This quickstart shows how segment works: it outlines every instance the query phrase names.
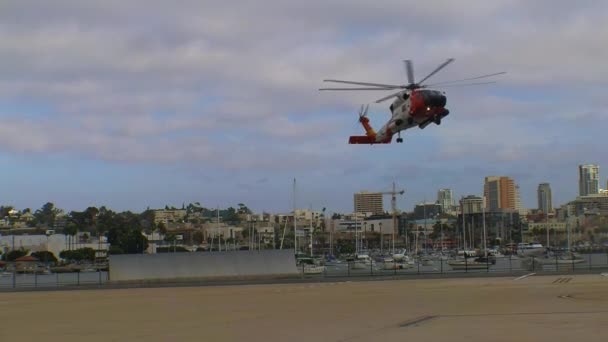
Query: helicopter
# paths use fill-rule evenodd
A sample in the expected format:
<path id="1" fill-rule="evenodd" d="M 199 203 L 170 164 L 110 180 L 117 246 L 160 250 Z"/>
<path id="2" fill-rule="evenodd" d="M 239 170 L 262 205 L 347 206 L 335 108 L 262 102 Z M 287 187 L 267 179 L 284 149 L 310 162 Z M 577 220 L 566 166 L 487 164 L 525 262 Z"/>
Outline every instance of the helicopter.
<path id="1" fill-rule="evenodd" d="M 330 90 L 334 91 L 369 90 L 400 90 L 376 101 L 377 104 L 395 97 L 390 107 L 391 117 L 387 123 L 376 132 L 371 126 L 367 114 L 370 105 L 362 106 L 359 112 L 359 122 L 364 128 L 366 135 L 356 136 L 350 136 L 348 144 L 390 144 L 394 135 L 397 135 L 396 143 L 402 143 L 401 131 L 416 127 L 423 129 L 432 123 L 440 126 L 442 119 L 451 113 L 446 107 L 447 99 L 445 92 L 434 89 L 428 87 L 437 87 L 465 86 L 497 83 L 494 81 L 463 84 L 457 84 L 458 82 L 469 81 L 505 74 L 505 71 L 468 78 L 425 85 L 423 83 L 456 59 L 450 57 L 420 81 L 415 83 L 412 60 L 404 60 L 408 84 L 404 85 L 397 85 L 363 82 L 358 82 L 330 79 L 322 80 L 328 82 L 365 86 L 357 88 L 319 88 L 320 91 Z"/>

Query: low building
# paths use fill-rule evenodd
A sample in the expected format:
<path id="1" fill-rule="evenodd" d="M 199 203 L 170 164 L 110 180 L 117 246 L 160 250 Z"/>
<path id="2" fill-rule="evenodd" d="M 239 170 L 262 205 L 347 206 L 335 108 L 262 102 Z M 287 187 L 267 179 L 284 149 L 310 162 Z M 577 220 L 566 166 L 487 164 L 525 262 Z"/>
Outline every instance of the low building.
<path id="1" fill-rule="evenodd" d="M 575 200 L 569 203 L 572 207 L 573 214 L 576 216 L 584 215 L 585 214 L 591 212 L 608 215 L 608 193 L 601 193 L 584 196 L 580 196 Z"/>
<path id="2" fill-rule="evenodd" d="M 154 221 L 156 224 L 163 223 L 166 225 L 170 223 L 176 223 L 181 222 L 185 219 L 187 214 L 187 210 L 183 209 L 159 209 L 154 211 Z"/>
<path id="3" fill-rule="evenodd" d="M 561 232 L 565 232 L 567 228 L 567 224 L 568 223 L 564 222 L 548 221 L 550 222 L 529 222 L 527 225 L 527 231 L 541 230 L 539 229 L 545 230 L 548 226 L 550 230 L 555 231 Z"/>
<path id="4" fill-rule="evenodd" d="M 219 225 L 216 223 L 207 224 L 203 225 L 203 230 L 205 238 L 209 239 L 221 237 L 223 239 L 227 239 L 231 238 L 234 239 L 239 238 L 242 234 L 243 230 L 248 229 L 242 227 L 229 225 L 225 223 L 220 223 Z"/>
<path id="5" fill-rule="evenodd" d="M 418 220 L 419 219 L 425 219 L 423 218 L 431 219 L 439 216 L 442 212 L 441 206 L 434 202 L 424 202 L 422 203 L 416 204 L 413 214 L 413 218 Z"/>
<path id="6" fill-rule="evenodd" d="M 106 257 L 109 246 L 105 237 L 101 237 L 99 241 L 95 236 L 88 239 L 75 238 L 71 239 L 66 235 L 62 234 L 51 234 L 47 235 L 4 235 L 0 236 L 0 250 L 5 253 L 15 249 L 24 249 L 30 252 L 45 251 L 51 252 L 58 258 L 61 251 L 71 249 L 90 248 L 96 250 L 96 257 L 101 258 Z M 70 240 L 72 245 L 70 247 Z"/>

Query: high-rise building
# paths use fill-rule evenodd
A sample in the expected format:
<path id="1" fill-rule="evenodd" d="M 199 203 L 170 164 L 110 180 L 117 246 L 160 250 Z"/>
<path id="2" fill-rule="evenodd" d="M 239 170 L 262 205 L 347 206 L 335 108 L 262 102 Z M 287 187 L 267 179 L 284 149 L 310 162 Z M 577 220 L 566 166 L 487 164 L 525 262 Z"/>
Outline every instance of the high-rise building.
<path id="1" fill-rule="evenodd" d="M 553 211 L 552 204 L 552 197 L 550 185 L 549 183 L 540 183 L 537 190 L 538 202 L 538 209 L 545 213 L 549 213 Z"/>
<path id="2" fill-rule="evenodd" d="M 484 195 L 486 199 L 486 206 L 487 210 L 506 209 L 520 210 L 521 206 L 518 189 L 513 180 L 508 177 L 502 176 L 490 176 L 485 177 L 484 188 Z"/>
<path id="3" fill-rule="evenodd" d="M 599 166 L 592 164 L 586 164 L 584 165 L 579 165 L 579 196 L 586 196 L 592 194 L 599 194 Z"/>
<path id="4" fill-rule="evenodd" d="M 357 213 L 371 213 L 375 215 L 380 215 L 384 213 L 383 200 L 383 195 L 378 192 L 372 192 L 362 191 L 354 194 L 354 211 Z"/>
<path id="5" fill-rule="evenodd" d="M 441 189 L 438 191 L 438 195 L 437 202 L 441 208 L 441 211 L 444 213 L 449 212 L 454 205 L 453 193 L 451 189 Z"/>
<path id="6" fill-rule="evenodd" d="M 471 195 L 468 196 L 463 198 L 462 197 L 461 202 L 462 212 L 465 214 L 470 214 L 481 213 L 483 209 L 483 198 L 477 196 Z"/>

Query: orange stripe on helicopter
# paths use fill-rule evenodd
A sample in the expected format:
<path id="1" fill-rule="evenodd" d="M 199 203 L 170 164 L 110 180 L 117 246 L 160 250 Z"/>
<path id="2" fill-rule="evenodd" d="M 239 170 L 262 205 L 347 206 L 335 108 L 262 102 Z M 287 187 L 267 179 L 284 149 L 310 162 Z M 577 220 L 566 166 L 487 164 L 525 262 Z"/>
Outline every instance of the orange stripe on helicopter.
<path id="1" fill-rule="evenodd" d="M 376 135 L 376 133 L 369 123 L 369 119 L 366 117 L 364 116 L 360 118 L 360 121 L 366 132 L 366 135 L 370 137 L 375 137 Z"/>

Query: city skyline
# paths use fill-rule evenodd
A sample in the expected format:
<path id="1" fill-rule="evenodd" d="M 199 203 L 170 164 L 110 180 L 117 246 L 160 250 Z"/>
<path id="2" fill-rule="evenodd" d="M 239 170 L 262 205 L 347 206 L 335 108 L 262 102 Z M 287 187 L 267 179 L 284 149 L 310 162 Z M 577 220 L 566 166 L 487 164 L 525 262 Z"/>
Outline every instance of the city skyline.
<path id="1" fill-rule="evenodd" d="M 35 210 L 47 202 L 52 202 L 59 208 L 63 209 L 67 212 L 73 210 L 78 211 L 90 206 L 96 207 L 105 206 L 109 209 L 120 211 L 143 211 L 147 208 L 154 209 L 162 209 L 167 205 L 179 208 L 184 204 L 200 202 L 202 207 L 213 208 L 217 206 L 199 199 L 180 201 L 174 203 L 157 201 L 158 205 L 138 205 L 125 208 L 114 207 L 106 203 L 88 204 L 75 207 L 63 207 L 59 202 L 51 200 L 45 200 L 39 205 L 21 206 L 9 201 L 0 204 L 6 206 L 13 206 L 18 209 L 22 210 L 28 208 Z M 397 208 L 406 211 L 412 211 L 417 204 L 424 203 L 438 203 L 442 193 L 447 192 L 453 203 L 458 206 L 460 200 L 469 196 L 476 196 L 483 199 L 485 185 L 482 182 L 481 191 L 477 192 L 466 192 L 458 193 L 451 188 L 440 188 L 435 191 L 435 201 L 430 197 L 424 196 L 424 198 L 412 199 L 404 202 L 403 197 L 407 198 L 407 188 L 404 196 L 397 196 Z M 348 213 L 353 211 L 353 206 L 356 206 L 357 195 L 378 195 L 378 191 L 360 190 L 350 194 L 350 200 L 344 199 L 348 204 L 342 205 L 343 209 L 339 209 L 340 205 L 329 209 L 327 205 L 314 206 L 311 202 L 296 196 L 296 205 L 298 209 L 307 210 L 312 206 L 313 211 L 323 208 L 328 208 L 328 212 Z M 550 203 L 553 209 L 574 200 L 579 196 L 578 193 L 562 202 L 555 202 L 549 182 L 544 182 L 537 184 L 532 203 L 523 205 L 523 209 L 538 209 L 540 205 L 539 192 L 540 185 L 549 185 L 549 189 Z M 285 213 L 293 211 L 293 192 L 290 192 L 290 206 L 284 209 L 260 208 L 256 206 L 256 203 L 249 203 L 243 200 L 235 199 L 220 206 L 221 208 L 236 207 L 238 203 L 243 203 L 256 212 L 260 212 Z M 506 176 L 485 176 L 482 180 L 492 179 L 497 182 L 502 178 L 506 178 L 516 189 L 515 191 L 518 195 L 520 187 L 516 180 Z M 383 195 L 379 195 L 378 201 L 383 204 L 384 211 L 390 212 L 390 201 L 384 201 Z M 292 188 L 289 190 L 293 190 L 293 178 L 292 181 Z M 296 194 L 301 191 L 296 189 Z M 378 196 L 373 196 L 375 201 Z M 531 202 L 532 198 L 526 202 Z M 490 209 L 488 200 L 488 210 Z"/>
<path id="2" fill-rule="evenodd" d="M 2 6 L 0 38 L 1 61 L 0 68 L 0 165 L 4 172 L 0 202 L 22 208 L 38 208 L 49 200 L 68 210 L 104 205 L 118 210 L 137 210 L 198 201 L 209 207 L 227 207 L 242 202 L 257 211 L 288 212 L 292 207 L 292 178 L 298 179 L 298 206 L 345 212 L 352 209 L 352 194 L 361 190 L 388 191 L 393 181 L 407 192 L 397 200 L 399 208 L 413 208 L 416 202 L 436 199 L 438 189 L 451 188 L 456 199 L 469 194 L 483 195 L 483 178 L 489 175 L 507 175 L 518 183 L 524 208 L 536 207 L 536 186 L 543 181 L 551 183 L 554 204 L 566 203 L 578 195 L 576 165 L 591 163 L 607 168 L 608 160 L 600 140 L 607 128 L 604 68 L 608 48 L 596 26 L 608 19 L 608 2 L 570 3 L 472 0 L 466 5 L 443 0 L 441 4 L 417 1 L 333 2 L 288 2 L 242 3 L 235 12 L 233 4 L 210 0 L 180 4 L 158 3 L 153 6 L 142 0 L 90 3 L 61 0 L 39 3 L 13 2 Z M 446 92 L 449 114 L 440 124 L 403 133 L 404 144 L 365 146 L 348 145 L 348 136 L 364 134 L 356 115 L 360 105 L 370 103 L 369 120 L 375 130 L 387 120 L 390 102 L 374 103 L 385 92 L 331 93 L 317 91 L 330 78 L 397 84 L 407 82 L 402 60 L 412 59 L 417 80 L 448 58 L 456 61 L 428 80 L 431 84 L 506 70 L 494 85 L 437 88 Z M 145 15 L 134 17 L 126 15 L 144 9 Z"/>

